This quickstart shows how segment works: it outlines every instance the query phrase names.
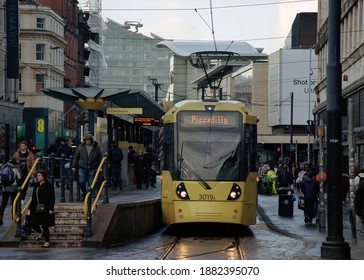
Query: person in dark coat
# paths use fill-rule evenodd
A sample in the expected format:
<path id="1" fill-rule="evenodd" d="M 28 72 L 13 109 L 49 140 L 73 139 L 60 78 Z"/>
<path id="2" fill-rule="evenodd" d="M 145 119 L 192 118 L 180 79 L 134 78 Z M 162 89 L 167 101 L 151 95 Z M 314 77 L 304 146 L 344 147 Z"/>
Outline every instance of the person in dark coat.
<path id="1" fill-rule="evenodd" d="M 73 182 L 73 177 L 71 173 L 71 165 L 70 158 L 73 154 L 73 151 L 71 147 L 67 144 L 67 140 L 66 139 L 62 139 L 61 141 L 61 145 L 58 148 L 56 155 L 57 158 L 62 158 L 63 154 L 64 155 L 66 162 L 65 160 L 64 167 L 64 171 L 66 179 L 66 187 L 68 190 L 70 185 L 71 186 Z M 57 163 L 60 164 L 61 164 L 61 162 Z"/>
<path id="2" fill-rule="evenodd" d="M 315 214 L 315 206 L 317 202 L 318 195 L 320 187 L 319 188 L 319 183 L 314 179 L 314 175 L 311 171 L 309 172 L 308 173 L 307 178 L 304 179 L 301 190 L 304 195 L 305 207 L 304 211 L 305 217 L 304 221 L 307 223 L 311 224 L 313 218 Z"/>
<path id="3" fill-rule="evenodd" d="M 121 171 L 123 156 L 124 158 L 121 148 L 119 148 L 116 141 L 112 141 L 111 143 L 111 147 L 109 151 L 109 156 L 110 172 L 112 185 L 112 189 L 117 189 L 118 186 L 122 191 L 122 184 Z"/>
<path id="4" fill-rule="evenodd" d="M 55 207 L 55 193 L 54 186 L 48 181 L 46 171 L 44 170 L 38 170 L 36 173 L 38 183 L 34 186 L 32 196 L 32 200 L 29 208 L 31 213 L 30 215 L 31 219 L 30 223 L 32 228 L 39 233 L 37 240 L 42 240 L 44 237 L 45 241 L 43 245 L 42 248 L 50 248 L 50 234 L 49 227 L 53 227 L 55 224 L 54 205 Z M 45 204 L 45 212 L 37 212 L 37 204 Z"/>
<path id="5" fill-rule="evenodd" d="M 288 167 L 287 165 L 283 165 L 282 171 L 278 173 L 277 178 L 277 189 L 282 188 L 289 188 L 292 183 L 292 177 L 288 169 Z"/>
<path id="6" fill-rule="evenodd" d="M 156 161 L 155 157 L 152 152 L 152 148 L 151 147 L 147 147 L 146 150 L 146 152 L 143 157 L 144 173 L 144 178 L 146 186 L 146 189 L 148 189 L 149 185 L 150 182 L 151 186 L 151 187 L 155 188 L 154 182 L 155 184 L 154 178 L 156 170 Z"/>
<path id="7" fill-rule="evenodd" d="M 59 148 L 61 145 L 61 137 L 57 137 L 56 141 L 49 146 L 46 152 L 48 155 L 49 156 L 53 155 L 53 156 L 57 157 L 57 152 Z M 60 170 L 59 163 L 57 160 L 56 163 L 54 167 L 54 179 L 60 179 Z M 56 187 L 60 187 L 59 183 L 57 180 L 55 183 Z"/>
<path id="8" fill-rule="evenodd" d="M 140 149 L 139 149 L 136 156 L 134 160 L 134 171 L 136 179 L 136 188 L 138 189 L 142 189 L 142 185 L 144 177 L 144 170 L 143 151 Z"/>
<path id="9" fill-rule="evenodd" d="M 359 225 L 359 229 L 362 231 L 364 231 L 364 179 L 362 179 L 358 182 L 358 186 L 355 192 L 354 205 L 356 215 L 360 218 L 361 225 Z M 360 172 L 364 174 L 364 170 Z"/>
<path id="10" fill-rule="evenodd" d="M 85 134 L 84 138 L 84 142 L 78 146 L 73 159 L 72 168 L 73 172 L 77 172 L 75 171 L 78 170 L 78 186 L 82 191 L 82 195 L 81 200 L 84 200 L 87 192 L 86 187 L 86 182 L 88 183 L 88 187 L 91 187 L 93 181 L 97 170 L 99 166 L 102 159 L 102 154 L 98 144 L 93 140 L 93 136 L 90 134 Z"/>

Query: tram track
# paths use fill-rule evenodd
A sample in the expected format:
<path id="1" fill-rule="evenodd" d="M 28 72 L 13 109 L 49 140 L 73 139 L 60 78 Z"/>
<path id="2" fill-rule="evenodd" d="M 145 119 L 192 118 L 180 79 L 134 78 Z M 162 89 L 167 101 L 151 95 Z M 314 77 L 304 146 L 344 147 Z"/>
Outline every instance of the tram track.
<path id="1" fill-rule="evenodd" d="M 203 260 L 210 259 L 233 260 L 241 260 L 245 259 L 244 253 L 240 246 L 239 237 L 235 236 L 234 237 L 200 236 L 181 236 L 176 237 L 174 241 L 168 246 L 159 258 L 161 260 Z"/>

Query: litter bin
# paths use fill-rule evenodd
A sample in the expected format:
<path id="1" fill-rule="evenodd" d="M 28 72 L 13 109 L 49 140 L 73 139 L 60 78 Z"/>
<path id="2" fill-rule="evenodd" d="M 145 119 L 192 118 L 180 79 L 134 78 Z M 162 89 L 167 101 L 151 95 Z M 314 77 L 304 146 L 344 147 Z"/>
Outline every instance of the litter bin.
<path id="1" fill-rule="evenodd" d="M 292 217 L 293 215 L 294 194 L 294 190 L 291 188 L 279 188 L 278 191 L 279 199 L 278 212 L 279 216 L 281 216 Z"/>

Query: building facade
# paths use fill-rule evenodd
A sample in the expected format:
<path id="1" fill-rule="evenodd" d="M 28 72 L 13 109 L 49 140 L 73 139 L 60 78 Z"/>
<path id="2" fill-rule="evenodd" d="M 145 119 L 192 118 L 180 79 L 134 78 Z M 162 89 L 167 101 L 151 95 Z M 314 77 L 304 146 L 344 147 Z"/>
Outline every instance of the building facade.
<path id="1" fill-rule="evenodd" d="M 341 0 L 341 39 L 340 52 L 342 72 L 342 102 L 341 106 L 342 118 L 343 172 L 348 172 L 349 164 L 349 141 L 353 141 L 355 153 L 354 158 L 355 164 L 358 169 L 362 169 L 364 165 L 364 71 L 364 4 L 364 0 L 349 1 Z M 327 122 L 326 108 L 327 102 L 327 80 L 328 40 L 328 1 L 318 1 L 318 36 L 315 50 L 318 56 L 318 83 L 315 88 L 316 96 L 316 105 L 313 111 L 316 119 L 316 123 L 326 126 Z M 353 123 L 353 138 L 349 139 L 348 123 L 350 117 Z M 353 106 L 352 114 L 348 115 L 348 111 L 349 98 L 352 102 Z"/>
<path id="2" fill-rule="evenodd" d="M 42 89 L 48 87 L 63 87 L 65 74 L 64 69 L 64 49 L 67 43 L 64 37 L 64 20 L 50 8 L 34 4 L 20 4 L 20 55 L 19 92 L 19 103 L 24 103 L 24 125 L 25 137 L 28 142 L 28 146 L 43 152 L 55 138 L 63 135 L 63 102 L 57 99 L 43 95 Z"/>
<path id="3" fill-rule="evenodd" d="M 151 94 L 154 98 L 155 92 L 155 87 L 150 79 L 157 79 L 159 85 L 158 92 L 158 102 L 160 102 L 165 98 L 169 81 L 169 63 L 172 52 L 167 49 L 162 49 L 155 46 L 162 40 L 159 36 L 149 37 L 140 33 L 141 24 L 126 21 L 125 24 L 120 24 L 108 18 L 105 22 L 106 27 L 103 31 L 103 42 L 102 46 L 103 52 L 105 58 L 106 66 L 100 69 L 100 88 L 117 88 L 141 90 Z"/>

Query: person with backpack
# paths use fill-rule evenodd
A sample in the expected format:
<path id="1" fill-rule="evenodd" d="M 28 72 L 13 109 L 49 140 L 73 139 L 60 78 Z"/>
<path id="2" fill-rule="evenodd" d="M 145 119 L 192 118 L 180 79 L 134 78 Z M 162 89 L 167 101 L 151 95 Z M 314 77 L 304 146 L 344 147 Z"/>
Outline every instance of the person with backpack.
<path id="1" fill-rule="evenodd" d="M 118 186 L 122 191 L 122 184 L 121 171 L 122 163 L 121 163 L 124 157 L 123 154 L 122 150 L 117 146 L 117 142 L 116 141 L 112 141 L 111 143 L 111 147 L 109 151 L 109 155 L 110 173 L 111 181 L 112 185 L 112 189 L 117 189 Z"/>
<path id="2" fill-rule="evenodd" d="M 21 171 L 21 175 L 22 177 L 19 183 L 20 187 L 23 184 L 34 162 L 34 154 L 28 149 L 27 142 L 24 140 L 20 142 L 19 149 L 15 152 L 13 157 L 17 158 L 16 159 L 17 165 L 19 165 Z M 25 199 L 27 193 L 28 185 L 29 184 L 26 184 L 23 189 L 21 196 L 22 204 Z"/>
<path id="3" fill-rule="evenodd" d="M 21 180 L 22 177 L 19 168 L 17 164 L 16 158 L 12 158 L 10 161 L 3 165 L 0 171 L 0 183 L 3 188 L 2 193 L 2 202 L 0 208 L 0 225 L 4 225 L 3 218 L 4 212 L 8 203 L 10 197 L 11 201 L 12 206 L 18 191 L 18 184 Z"/>

